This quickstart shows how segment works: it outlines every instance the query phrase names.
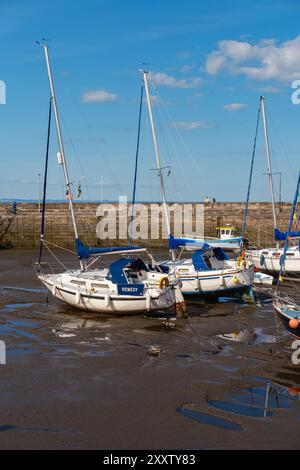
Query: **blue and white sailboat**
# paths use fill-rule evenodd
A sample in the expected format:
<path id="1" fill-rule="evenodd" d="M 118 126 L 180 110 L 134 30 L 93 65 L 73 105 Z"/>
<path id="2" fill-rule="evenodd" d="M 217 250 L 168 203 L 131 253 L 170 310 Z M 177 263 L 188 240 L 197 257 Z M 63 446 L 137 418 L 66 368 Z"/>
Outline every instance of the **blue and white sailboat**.
<path id="1" fill-rule="evenodd" d="M 285 271 L 286 273 L 286 265 L 288 260 L 287 255 L 290 238 L 293 233 L 293 228 L 295 217 L 296 208 L 298 200 L 300 187 L 300 170 L 299 173 L 296 190 L 293 203 L 288 229 L 286 233 L 281 235 L 282 238 L 285 237 L 285 243 L 282 254 L 279 261 L 280 263 L 280 268 L 276 292 L 275 290 L 273 301 L 273 308 L 275 313 L 279 318 L 286 330 L 295 338 L 300 339 L 300 306 L 289 296 L 286 293 L 280 292 L 280 287 L 283 280 L 282 276 Z"/>
<path id="2" fill-rule="evenodd" d="M 182 284 L 181 290 L 184 295 L 191 295 L 199 297 L 220 297 L 228 295 L 242 295 L 251 291 L 254 275 L 253 266 L 251 262 L 240 257 L 236 260 L 230 260 L 220 247 L 214 247 L 202 241 L 192 238 L 182 238 L 178 239 L 174 238 L 171 232 L 169 215 L 167 205 L 163 174 L 158 148 L 153 118 L 151 101 L 149 92 L 148 81 L 148 71 L 143 69 L 142 74 L 145 89 L 151 127 L 157 169 L 160 180 L 160 186 L 166 224 L 169 236 L 169 251 L 171 259 L 163 262 L 160 265 L 166 274 L 174 274 L 179 278 Z M 193 255 L 189 255 L 192 249 Z"/>
<path id="3" fill-rule="evenodd" d="M 39 262 L 37 266 L 37 275 L 39 279 L 54 297 L 74 307 L 85 310 L 115 314 L 128 314 L 176 308 L 176 303 L 184 302 L 179 286 L 178 280 L 174 276 L 165 274 L 145 248 L 135 246 L 104 248 L 88 248 L 79 239 L 76 222 L 76 218 L 71 195 L 71 189 L 64 149 L 50 63 L 48 46 L 43 44 L 46 61 L 51 94 L 48 128 L 47 151 L 45 170 L 43 205 L 41 232 L 41 244 Z M 42 249 L 48 244 L 44 238 L 45 206 L 48 159 L 51 116 L 51 104 L 53 105 L 60 152 L 59 161 L 63 169 L 70 210 L 72 220 L 76 250 L 80 265 L 78 269 L 66 269 L 58 273 L 46 273 L 42 271 L 43 265 L 41 261 Z M 118 258 L 107 267 L 95 268 L 96 262 L 108 255 L 114 255 Z M 142 252 L 150 257 L 150 261 L 147 265 L 139 256 Z"/>
<path id="4" fill-rule="evenodd" d="M 274 228 L 274 239 L 276 243 L 276 246 L 257 250 L 246 250 L 246 256 L 255 266 L 259 270 L 278 274 L 281 270 L 281 265 L 280 260 L 284 252 L 284 248 L 280 248 L 280 241 L 284 241 L 286 237 L 286 232 L 281 232 L 278 228 L 275 201 L 271 163 L 269 144 L 264 103 L 264 98 L 263 95 L 260 99 L 260 103 L 262 115 L 267 159 L 269 183 L 270 189 L 272 208 L 272 213 Z M 296 274 L 300 273 L 300 245 L 298 243 L 289 246 L 285 254 L 285 272 L 289 274 Z M 293 222 L 289 236 L 291 242 L 293 239 L 296 243 L 300 238 L 300 231 L 297 229 L 298 219 L 294 214 Z"/>

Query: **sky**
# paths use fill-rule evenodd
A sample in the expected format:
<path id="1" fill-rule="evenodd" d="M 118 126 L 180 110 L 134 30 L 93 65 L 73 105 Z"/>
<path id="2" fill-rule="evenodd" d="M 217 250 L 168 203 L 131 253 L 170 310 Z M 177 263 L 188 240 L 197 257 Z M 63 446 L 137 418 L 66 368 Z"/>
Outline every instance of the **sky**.
<path id="1" fill-rule="evenodd" d="M 300 143 L 299 139 L 300 105 L 292 103 L 292 82 L 300 78 L 300 2 L 290 0 L 239 1 L 159 0 L 146 1 L 128 0 L 92 0 L 0 1 L 0 155 L 1 160 L 0 199 L 36 199 L 44 168 L 49 98 L 49 88 L 43 49 L 35 42 L 45 37 L 48 41 L 58 103 L 61 115 L 66 155 L 75 198 L 79 181 L 82 189 L 81 200 L 117 199 L 120 194 L 131 198 L 136 146 L 141 75 L 139 70 L 147 64 L 160 154 L 165 173 L 167 196 L 170 201 L 203 201 L 206 196 L 221 201 L 245 201 L 260 96 L 264 94 L 276 195 L 279 199 L 279 172 L 282 180 L 282 200 L 292 201 L 299 169 Z M 159 200 L 160 196 L 147 111 L 144 101 L 141 129 L 137 194 L 138 200 Z M 257 143 L 251 201 L 270 200 L 265 172 L 267 168 L 262 126 L 260 123 Z M 53 121 L 48 182 L 48 199 L 65 199 L 63 176 L 56 158 L 58 147 Z M 6 103 L 3 104 L 3 82 L 6 87 Z"/>

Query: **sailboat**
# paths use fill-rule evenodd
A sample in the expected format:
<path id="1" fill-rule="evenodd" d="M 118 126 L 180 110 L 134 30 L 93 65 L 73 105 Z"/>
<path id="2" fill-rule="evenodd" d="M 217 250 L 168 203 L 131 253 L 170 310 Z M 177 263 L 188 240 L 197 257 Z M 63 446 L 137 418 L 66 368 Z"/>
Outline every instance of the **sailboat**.
<path id="1" fill-rule="evenodd" d="M 289 251 L 288 247 L 292 231 L 299 194 L 300 184 L 300 170 L 299 174 L 291 214 L 288 229 L 286 233 L 285 242 L 282 254 L 280 258 L 280 270 L 276 290 L 273 297 L 273 308 L 275 313 L 279 318 L 283 325 L 290 334 L 292 336 L 300 340 L 300 306 L 290 296 L 285 293 L 280 291 L 280 287 L 283 280 L 282 275 L 286 270 L 286 265 L 288 260 L 286 257 Z"/>
<path id="2" fill-rule="evenodd" d="M 281 265 L 280 261 L 284 251 L 284 248 L 280 248 L 279 243 L 286 239 L 286 232 L 281 232 L 278 228 L 275 201 L 273 182 L 273 176 L 272 172 L 266 119 L 264 101 L 264 97 L 261 95 L 260 102 L 264 131 L 268 171 L 269 185 L 270 189 L 272 208 L 272 213 L 274 228 L 274 238 L 276 243 L 276 247 L 266 248 L 255 250 L 246 250 L 246 258 L 252 262 L 256 268 L 262 271 L 274 273 L 279 273 L 281 269 Z M 289 247 L 285 254 L 285 272 L 288 274 L 300 273 L 300 255 L 299 244 Z M 300 239 L 300 231 L 295 230 L 297 219 L 298 218 L 294 217 L 291 230 L 289 237 L 294 240 Z"/>
<path id="3" fill-rule="evenodd" d="M 51 96 L 49 113 L 47 146 L 44 185 L 40 252 L 39 261 L 37 265 L 37 274 L 38 278 L 54 297 L 65 302 L 71 306 L 84 310 L 116 314 L 127 314 L 170 309 L 176 309 L 176 303 L 184 304 L 184 300 L 181 293 L 178 280 L 174 276 L 165 274 L 148 251 L 144 248 L 136 246 L 101 248 L 90 248 L 84 245 L 79 238 L 74 207 L 71 195 L 71 188 L 64 148 L 50 62 L 48 46 L 43 43 L 49 81 Z M 58 273 L 43 273 L 42 255 L 43 247 L 47 247 L 47 243 L 44 237 L 46 191 L 51 115 L 52 105 L 54 109 L 56 127 L 60 151 L 58 155 L 59 164 L 62 166 L 64 175 L 75 240 L 75 246 L 79 262 L 79 268 L 66 270 Z M 117 259 L 112 262 L 107 268 L 95 268 L 95 263 L 107 255 L 117 255 Z M 140 257 L 140 253 L 147 254 L 151 262 L 145 263 Z"/>
<path id="4" fill-rule="evenodd" d="M 223 250 L 219 247 L 214 247 L 202 241 L 192 238 L 187 237 L 178 239 L 172 235 L 170 227 L 170 221 L 167 204 L 163 173 L 157 142 L 148 83 L 148 70 L 142 70 L 143 83 L 145 90 L 155 156 L 158 175 L 160 180 L 160 188 L 163 205 L 165 221 L 169 237 L 169 252 L 172 259 L 161 262 L 160 266 L 166 274 L 174 274 L 179 278 L 182 284 L 181 290 L 184 295 L 191 295 L 199 297 L 220 297 L 233 294 L 239 296 L 246 294 L 252 293 L 251 289 L 254 277 L 253 267 L 252 263 L 241 256 L 236 260 L 230 260 Z M 191 257 L 190 251 L 194 251 Z M 189 252 L 188 256 L 185 252 Z"/>

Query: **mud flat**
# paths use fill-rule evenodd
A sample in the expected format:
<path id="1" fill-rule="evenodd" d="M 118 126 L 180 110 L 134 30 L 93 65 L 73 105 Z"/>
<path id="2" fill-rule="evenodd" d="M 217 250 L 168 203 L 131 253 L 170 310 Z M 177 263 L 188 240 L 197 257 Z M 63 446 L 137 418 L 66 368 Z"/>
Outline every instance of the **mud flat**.
<path id="1" fill-rule="evenodd" d="M 6 341 L 7 363 L 0 366 L 0 449 L 292 449 L 299 449 L 300 401 L 300 367 L 291 363 L 291 340 L 280 327 L 276 327 L 268 294 L 262 290 L 258 294 L 260 305 L 247 305 L 224 299 L 218 303 L 190 302 L 188 321 L 141 316 L 120 318 L 83 313 L 46 297 L 32 270 L 37 252 L 12 250 L 0 252 L 0 340 Z M 239 342 L 218 336 L 240 331 Z M 159 355 L 152 355 L 152 346 L 158 346 Z"/>

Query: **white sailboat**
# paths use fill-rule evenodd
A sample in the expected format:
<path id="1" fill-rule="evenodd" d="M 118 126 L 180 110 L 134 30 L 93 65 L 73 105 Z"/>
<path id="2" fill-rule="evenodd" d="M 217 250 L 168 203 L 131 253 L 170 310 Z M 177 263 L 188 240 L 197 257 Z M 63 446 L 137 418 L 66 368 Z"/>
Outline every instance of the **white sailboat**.
<path id="1" fill-rule="evenodd" d="M 172 273 L 179 277 L 182 283 L 181 291 L 185 295 L 194 295 L 198 297 L 218 297 L 230 295 L 241 295 L 250 293 L 254 277 L 253 266 L 251 262 L 240 257 L 236 260 L 230 260 L 220 247 L 213 247 L 208 244 L 193 238 L 186 238 L 175 239 L 171 233 L 169 216 L 167 208 L 166 196 L 163 175 L 157 142 L 148 83 L 148 71 L 143 69 L 142 73 L 145 90 L 153 140 L 154 150 L 158 174 L 160 179 L 161 194 L 163 203 L 165 219 L 169 236 L 169 248 L 171 259 L 163 262 L 160 265 L 167 274 Z M 186 253 L 191 250 L 194 252 L 192 256 Z"/>
<path id="2" fill-rule="evenodd" d="M 290 237 L 292 231 L 299 194 L 300 186 L 300 170 L 299 172 L 298 179 L 295 193 L 293 203 L 289 224 L 285 239 L 285 244 L 283 248 L 283 253 L 280 258 L 280 270 L 277 283 L 277 288 L 274 294 L 272 303 L 275 314 L 280 320 L 282 324 L 291 336 L 299 340 L 300 338 L 300 305 L 296 303 L 296 301 L 284 292 L 280 291 L 280 287 L 283 280 L 282 274 L 286 271 L 286 266 L 287 260 L 286 255 L 288 252 L 288 248 Z"/>
<path id="3" fill-rule="evenodd" d="M 265 141 L 268 170 L 269 183 L 271 198 L 274 229 L 274 236 L 276 243 L 276 247 L 272 247 L 255 250 L 246 250 L 246 258 L 253 263 L 256 268 L 264 272 L 279 273 L 281 268 L 280 260 L 284 252 L 284 248 L 280 248 L 279 242 L 285 240 L 286 234 L 278 229 L 274 192 L 269 144 L 266 120 L 264 101 L 263 95 L 260 99 Z M 300 273 L 300 257 L 299 244 L 289 247 L 285 254 L 285 273 L 290 274 Z M 291 240 L 296 240 L 300 238 L 300 232 L 295 232 L 291 231 L 290 236 Z"/>
<path id="4" fill-rule="evenodd" d="M 39 279 L 54 297 L 76 308 L 97 312 L 124 314 L 128 314 L 177 308 L 179 303 L 181 309 L 184 309 L 184 300 L 181 293 L 178 280 L 174 276 L 164 274 L 151 255 L 143 248 L 133 246 L 106 248 L 88 248 L 79 240 L 72 197 L 68 198 L 74 233 L 76 250 L 81 268 L 65 270 L 56 274 L 42 272 L 41 254 L 43 246 L 47 246 L 44 236 L 44 227 L 45 205 L 51 110 L 51 103 L 50 105 L 46 161 L 41 236 L 41 243 L 40 258 L 37 267 L 37 274 Z M 64 149 L 50 63 L 48 46 L 43 44 L 51 93 L 51 100 L 54 110 L 56 126 L 60 151 L 59 162 L 63 168 L 67 195 L 71 195 L 71 189 Z M 95 263 L 107 255 L 117 255 L 118 259 L 111 263 L 108 268 L 95 268 Z M 141 253 L 150 255 L 150 263 L 146 264 L 139 256 Z"/>

